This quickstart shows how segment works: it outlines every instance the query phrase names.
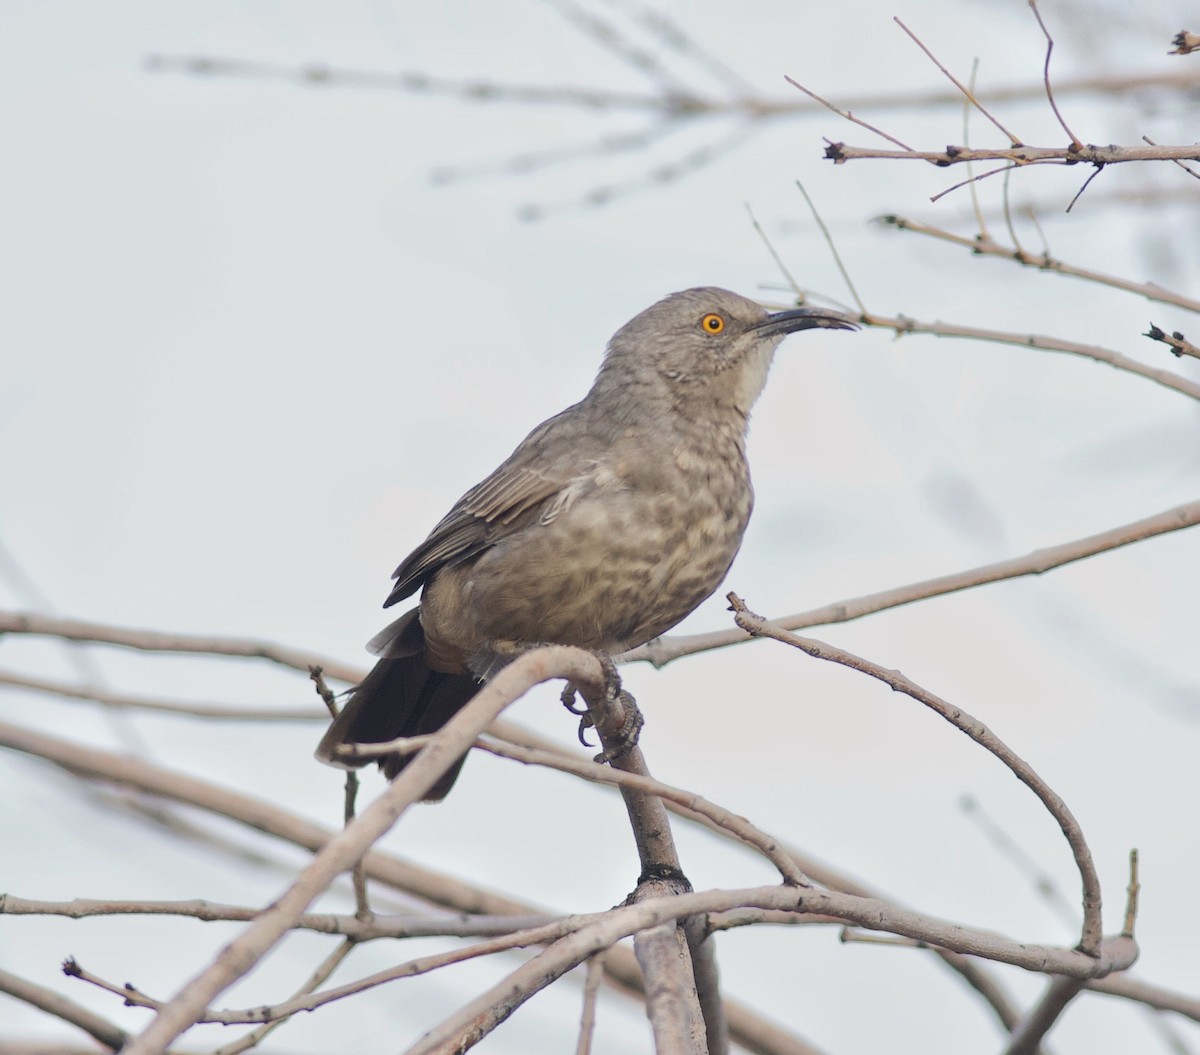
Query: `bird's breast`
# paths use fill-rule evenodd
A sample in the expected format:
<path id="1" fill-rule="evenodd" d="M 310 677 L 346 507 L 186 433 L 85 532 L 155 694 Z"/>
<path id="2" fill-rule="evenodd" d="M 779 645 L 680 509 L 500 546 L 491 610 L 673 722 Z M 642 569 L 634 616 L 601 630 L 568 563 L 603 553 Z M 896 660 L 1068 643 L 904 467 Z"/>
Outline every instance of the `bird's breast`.
<path id="1" fill-rule="evenodd" d="M 468 564 L 441 571 L 425 592 L 422 617 L 427 636 L 469 656 L 491 641 L 570 644 L 613 652 L 640 644 L 669 630 L 718 587 L 738 550 L 754 500 L 739 433 L 722 435 L 713 430 L 693 429 L 665 444 L 621 444 L 570 485 L 538 515 L 502 538 Z"/>

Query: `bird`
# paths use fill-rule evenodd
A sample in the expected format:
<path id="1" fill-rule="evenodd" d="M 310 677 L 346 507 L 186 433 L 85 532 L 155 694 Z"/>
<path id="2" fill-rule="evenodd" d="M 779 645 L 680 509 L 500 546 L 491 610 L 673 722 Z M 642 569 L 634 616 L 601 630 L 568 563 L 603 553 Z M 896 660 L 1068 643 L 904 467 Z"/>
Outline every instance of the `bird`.
<path id="1" fill-rule="evenodd" d="M 753 300 L 719 287 L 697 287 L 673 293 L 636 315 L 611 337 L 594 383 L 582 400 L 537 426 L 496 470 L 465 493 L 396 571 L 385 609 L 421 591 L 420 603 L 390 624 L 367 645 L 379 661 L 350 695 L 315 750 L 318 760 L 347 769 L 365 763 L 341 756 L 341 744 L 381 742 L 436 732 L 473 696 L 488 677 L 523 650 L 542 644 L 573 645 L 611 656 L 653 640 L 685 618 L 720 585 L 741 545 L 754 501 L 745 448 L 750 410 L 764 387 L 777 346 L 791 332 L 814 328 L 857 330 L 854 319 L 835 311 L 804 306 L 771 313 Z M 426 792 L 425 801 L 442 800 L 458 776 L 462 758 Z M 387 779 L 397 776 L 411 756 L 394 754 L 377 759 Z"/>

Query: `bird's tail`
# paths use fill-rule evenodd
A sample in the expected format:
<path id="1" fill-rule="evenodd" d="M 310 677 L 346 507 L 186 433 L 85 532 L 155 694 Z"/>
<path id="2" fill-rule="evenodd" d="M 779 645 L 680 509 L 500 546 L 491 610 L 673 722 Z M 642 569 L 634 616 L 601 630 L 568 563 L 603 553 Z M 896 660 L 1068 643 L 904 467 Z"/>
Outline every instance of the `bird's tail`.
<path id="1" fill-rule="evenodd" d="M 431 670 L 424 661 L 424 636 L 418 616 L 419 609 L 413 609 L 395 622 L 373 641 L 381 657 L 370 673 L 351 693 L 348 701 L 328 729 L 314 753 L 319 760 L 345 769 L 365 764 L 337 757 L 336 748 L 345 743 L 375 743 L 436 732 L 479 690 L 480 682 L 470 674 L 450 674 Z M 439 801 L 449 792 L 465 759 L 463 755 L 426 793 L 423 801 Z M 390 755 L 377 759 L 388 780 L 400 773 L 413 756 Z"/>

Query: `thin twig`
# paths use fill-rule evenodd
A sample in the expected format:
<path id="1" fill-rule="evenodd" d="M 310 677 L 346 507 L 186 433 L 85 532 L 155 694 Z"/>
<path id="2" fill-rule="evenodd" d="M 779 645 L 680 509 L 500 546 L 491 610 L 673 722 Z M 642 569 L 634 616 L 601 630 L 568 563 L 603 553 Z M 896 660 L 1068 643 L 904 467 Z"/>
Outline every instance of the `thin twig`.
<path id="1" fill-rule="evenodd" d="M 198 719 L 253 722 L 289 722 L 323 720 L 327 717 L 323 711 L 310 707 L 305 708 L 283 707 L 274 708 L 164 700 L 113 692 L 91 685 L 76 685 L 3 670 L 0 674 L 0 687 L 9 687 L 72 699 L 88 701 L 130 710 L 139 710 L 172 716 Z"/>
<path id="2" fill-rule="evenodd" d="M 963 797 L 960 802 L 963 810 L 996 850 L 1020 871 L 1033 889 L 1051 908 L 1062 922 L 1069 928 L 1078 927 L 1078 910 L 1060 890 L 1052 875 L 1011 835 L 998 823 L 986 813 L 979 802 L 969 795 Z"/>
<path id="3" fill-rule="evenodd" d="M 1151 322 L 1150 329 L 1143 335 L 1167 345 L 1172 349 L 1172 353 L 1178 357 L 1186 355 L 1200 359 L 1200 347 L 1188 341 L 1180 331 L 1175 331 L 1169 334 L 1164 331 Z"/>
<path id="4" fill-rule="evenodd" d="M 1075 205 L 1094 179 L 1100 175 L 1104 167 L 1103 165 L 1099 165 L 1087 178 L 1073 197 L 1064 211 L 1069 214 Z"/>
<path id="5" fill-rule="evenodd" d="M 752 96 L 756 90 L 753 84 L 707 49 L 703 47 L 677 23 L 655 8 L 623 0 L 605 0 L 608 5 L 623 10 L 626 15 L 639 23 L 656 38 L 660 45 L 688 58 L 700 69 L 717 80 L 723 81 L 728 90 L 743 96 Z"/>
<path id="6" fill-rule="evenodd" d="M 510 743 L 481 739 L 476 741 L 475 748 L 525 764 L 542 766 L 573 774 L 591 782 L 611 784 L 623 789 L 627 788 L 679 805 L 696 814 L 704 817 L 739 841 L 761 853 L 779 872 L 785 882 L 796 885 L 811 885 L 809 879 L 799 870 L 790 854 L 783 850 L 778 840 L 761 830 L 748 820 L 709 801 L 699 794 L 664 783 L 649 776 L 620 770 L 576 757 Z"/>
<path id="7" fill-rule="evenodd" d="M 853 282 L 828 229 L 810 196 L 801 181 L 797 179 L 796 184 L 806 202 L 815 221 L 820 229 L 837 267 L 861 315 L 867 315 L 867 309 Z"/>
<path id="8" fill-rule="evenodd" d="M 351 939 L 347 939 L 337 945 L 314 970 L 292 999 L 301 999 L 310 994 L 326 981 L 348 956 L 357 944 Z M 272 1032 L 287 1021 L 292 1015 L 284 1014 L 250 1031 L 236 1041 L 215 1049 L 212 1055 L 237 1055 L 256 1046 Z"/>
<path id="9" fill-rule="evenodd" d="M 970 117 L 972 110 L 971 102 L 975 97 L 975 91 L 979 66 L 979 59 L 977 55 L 973 60 L 970 78 L 968 84 L 970 94 L 963 99 L 962 116 L 963 142 L 965 146 L 969 147 Z M 984 219 L 979 195 L 975 182 L 971 179 L 969 186 L 972 208 L 980 238 L 985 239 L 989 237 Z M 968 163 L 968 173 L 973 176 L 972 165 Z"/>
<path id="10" fill-rule="evenodd" d="M 999 131 L 1007 137 L 1014 146 L 1020 145 L 1021 140 L 1006 129 L 979 101 L 971 90 L 960 82 L 936 57 L 932 52 L 920 39 L 898 16 L 892 19 L 955 86 L 963 95 L 967 101 L 981 112 Z"/>
<path id="11" fill-rule="evenodd" d="M 587 960 L 585 981 L 583 991 L 583 1001 L 579 1035 L 576 1048 L 576 1055 L 591 1055 L 592 1044 L 595 1028 L 598 991 L 604 975 L 604 965 L 602 956 L 594 955 Z"/>
<path id="12" fill-rule="evenodd" d="M 1193 169 L 1182 161 L 1177 161 L 1174 162 L 1180 168 L 1194 178 L 1200 179 L 1200 173 Z M 1144 134 L 1142 137 L 1143 141 L 1152 146 L 1160 145 Z"/>
<path id="13" fill-rule="evenodd" d="M 717 97 L 660 93 L 613 91 L 566 85 L 519 85 L 473 78 L 460 79 L 435 76 L 422 71 L 375 71 L 345 68 L 319 63 L 296 65 L 209 55 L 153 54 L 146 57 L 144 67 L 151 72 L 248 78 L 263 81 L 283 81 L 313 88 L 338 87 L 401 92 L 424 96 L 442 96 L 480 104 L 536 104 L 573 106 L 589 110 L 656 112 L 669 116 L 706 114 L 756 116 L 795 115 L 818 112 L 818 107 L 791 99 L 739 94 Z M 1131 92 L 1147 90 L 1187 91 L 1195 87 L 1195 73 L 1185 68 L 1176 71 L 1114 75 L 1107 73 L 1090 74 L 1058 83 L 1057 94 L 1126 98 Z M 912 92 L 882 92 L 862 95 L 846 102 L 851 109 L 901 111 L 959 105 L 962 97 L 958 91 L 937 89 Z M 1033 101 L 1044 94 L 1043 83 L 1007 85 L 989 90 L 993 102 Z M 810 96 L 826 109 L 835 109 L 817 98 Z"/>
<path id="14" fill-rule="evenodd" d="M 790 271 L 759 223 L 750 205 L 746 202 L 745 207 L 753 228 L 760 238 L 775 264 L 788 284 L 795 296 L 797 305 L 803 305 L 806 301 L 806 294 Z"/>
<path id="15" fill-rule="evenodd" d="M 113 1051 L 119 1051 L 128 1038 L 127 1032 L 108 1020 L 55 991 L 0 968 L 0 992 L 8 995 L 78 1028 Z"/>
<path id="16" fill-rule="evenodd" d="M 1046 40 L 1047 45 L 1043 73 L 1043 81 L 1046 95 L 1049 103 L 1060 125 L 1069 138 L 1072 150 L 1078 151 L 1083 145 L 1067 124 L 1060 111 L 1055 100 L 1050 78 L 1050 65 L 1054 42 L 1043 20 L 1037 5 L 1037 0 L 1028 0 L 1029 5 Z"/>
<path id="17" fill-rule="evenodd" d="M 785 76 L 785 81 L 822 106 L 845 119 L 861 127 L 907 151 L 911 149 L 900 140 L 863 120 L 854 115 L 849 109 L 843 109 L 833 104 L 805 86 L 796 81 L 789 76 Z"/>
<path id="18" fill-rule="evenodd" d="M 1200 161 L 1200 144 L 1139 146 L 1130 146 L 1085 144 L 1075 151 L 1068 147 L 1040 147 L 1025 145 L 1003 148 L 971 148 L 955 145 L 939 151 L 924 151 L 906 148 L 902 150 L 856 147 L 840 142 L 827 142 L 824 157 L 837 163 L 866 159 L 923 161 L 939 167 L 944 167 L 976 161 L 998 160 L 1017 165 L 1028 165 L 1045 163 L 1106 165 L 1136 162 L 1178 160 Z"/>
<path id="19" fill-rule="evenodd" d="M 547 925 L 560 919 L 558 915 L 543 914 L 507 915 L 458 913 L 429 916 L 412 914 L 393 916 L 376 915 L 367 921 L 352 915 L 319 912 L 302 914 L 296 921 L 295 929 L 350 938 L 359 943 L 380 939 L 443 937 L 471 938 L 500 936 Z M 262 911 L 260 907 L 226 905 L 202 900 L 167 901 L 91 899 L 79 898 L 64 902 L 22 898 L 12 894 L 0 894 L 0 915 L 53 916 L 75 919 L 120 915 L 153 915 L 191 918 L 201 922 L 250 922 Z"/>
<path id="20" fill-rule="evenodd" d="M 935 203 L 945 196 L 965 186 L 971 185 L 998 174 L 1005 174 L 1006 182 L 1009 174 L 1017 167 L 1022 167 L 1022 162 L 1004 165 L 981 173 L 974 173 L 964 180 L 960 181 L 945 188 L 929 198 L 930 202 Z"/>
<path id="21" fill-rule="evenodd" d="M 50 617 L 34 613 L 0 612 L 0 634 L 13 633 L 55 637 L 75 641 L 86 641 L 143 651 L 201 654 L 264 660 L 306 673 L 311 665 L 319 665 L 329 677 L 352 684 L 362 679 L 361 669 L 266 641 L 131 629 L 84 621 Z"/>
<path id="22" fill-rule="evenodd" d="M 1139 879 L 1139 855 L 1136 848 L 1130 851 L 1129 860 L 1130 873 L 1127 888 L 1127 897 L 1122 934 L 1133 938 L 1134 933 L 1141 887 Z"/>
<path id="23" fill-rule="evenodd" d="M 973 254 L 991 256 L 1012 261 L 1023 266 L 1067 276 L 1136 294 L 1152 301 L 1169 304 L 1193 312 L 1200 312 L 1200 299 L 1192 298 L 1150 282 L 1138 282 L 1070 263 L 1051 257 L 1047 251 L 1039 254 L 1030 253 L 1016 246 L 1006 246 L 985 235 L 971 237 L 962 235 L 922 222 L 891 214 L 880 217 L 880 221 L 899 230 L 911 232 L 969 249 Z"/>
<path id="24" fill-rule="evenodd" d="M 1134 374 L 1200 401 L 1200 384 L 1170 371 L 1144 364 L 1137 360 L 1111 349 L 1042 335 L 993 330 L 938 321 L 931 322 L 919 321 L 905 316 L 887 317 L 870 314 L 859 319 L 862 324 L 890 329 L 898 334 L 923 333 L 940 337 L 962 338 L 1075 355 L 1109 365 L 1119 370 Z"/>

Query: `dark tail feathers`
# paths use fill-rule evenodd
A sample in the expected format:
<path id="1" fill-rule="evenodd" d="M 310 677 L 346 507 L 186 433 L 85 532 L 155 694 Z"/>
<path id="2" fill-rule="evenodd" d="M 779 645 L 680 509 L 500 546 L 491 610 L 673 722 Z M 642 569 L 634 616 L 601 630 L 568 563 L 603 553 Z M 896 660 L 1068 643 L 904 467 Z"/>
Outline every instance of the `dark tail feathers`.
<path id="1" fill-rule="evenodd" d="M 344 707 L 324 735 L 315 753 L 319 760 L 345 769 L 363 765 L 337 758 L 334 750 L 343 743 L 374 743 L 437 732 L 479 690 L 480 682 L 469 674 L 449 674 L 431 670 L 424 662 L 424 639 L 416 608 L 403 616 L 375 640 L 387 638 L 387 646 L 375 667 L 353 691 Z M 450 791 L 465 759 L 464 755 L 426 793 L 424 801 L 439 801 Z M 412 756 L 389 755 L 377 760 L 389 781 L 401 772 Z"/>

